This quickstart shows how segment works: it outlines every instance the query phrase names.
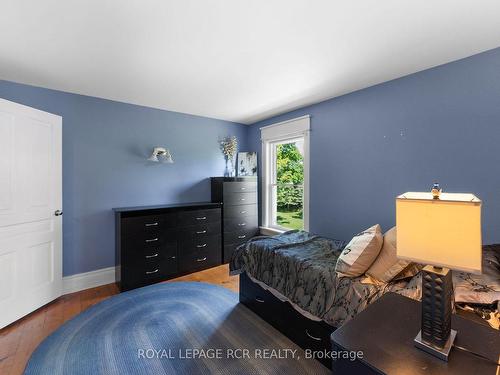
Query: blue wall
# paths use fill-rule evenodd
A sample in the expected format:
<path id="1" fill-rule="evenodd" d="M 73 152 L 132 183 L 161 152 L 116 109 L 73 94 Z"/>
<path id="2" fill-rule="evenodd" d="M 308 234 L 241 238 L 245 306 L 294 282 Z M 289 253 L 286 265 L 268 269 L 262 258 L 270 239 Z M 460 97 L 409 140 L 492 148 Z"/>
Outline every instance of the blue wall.
<path id="1" fill-rule="evenodd" d="M 360 230 L 378 222 L 387 230 L 394 224 L 394 196 L 409 190 L 427 190 L 432 182 L 438 180 L 447 191 L 471 191 L 483 199 L 483 243 L 500 243 L 500 48 L 268 119 L 250 127 L 223 121 L 154 109 L 0 81 L 0 97 L 60 115 L 63 119 L 63 140 L 64 274 L 69 275 L 114 265 L 114 227 L 111 207 L 210 200 L 209 177 L 223 174 L 224 164 L 217 143 L 219 137 L 231 134 L 240 138 L 240 150 L 260 150 L 260 136 L 259 127 L 306 114 L 311 114 L 311 172 L 310 231 L 328 236 L 347 239 Z M 172 165 L 151 164 L 145 160 L 153 147 L 161 145 L 171 148 L 176 163 Z"/>
<path id="2" fill-rule="evenodd" d="M 473 192 L 483 200 L 483 243 L 500 243 L 500 48 L 375 86 L 275 117 L 252 125 L 249 135 L 249 148 L 260 150 L 260 127 L 307 114 L 311 114 L 310 230 L 315 233 L 348 240 L 357 232 L 379 222 L 386 231 L 395 223 L 394 196 L 406 191 L 428 190 L 433 181 L 439 181 L 445 190 L 451 192 Z"/>
<path id="3" fill-rule="evenodd" d="M 222 175 L 225 165 L 217 143 L 218 137 L 235 134 L 240 140 L 240 149 L 245 151 L 247 126 L 218 120 L 154 109 L 111 101 L 0 81 L 0 97 L 63 116 L 63 237 L 64 251 L 63 262 L 64 276 L 114 266 L 114 223 L 111 207 L 199 201 L 210 201 L 210 187 L 208 177 Z M 171 151 L 176 162 L 172 165 L 146 162 L 154 146 L 167 146 Z"/>

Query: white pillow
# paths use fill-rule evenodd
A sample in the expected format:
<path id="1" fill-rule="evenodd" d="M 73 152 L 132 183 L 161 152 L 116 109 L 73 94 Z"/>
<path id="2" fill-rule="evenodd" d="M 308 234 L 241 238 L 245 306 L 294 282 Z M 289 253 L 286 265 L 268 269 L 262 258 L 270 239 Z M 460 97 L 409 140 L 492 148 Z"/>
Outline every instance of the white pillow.
<path id="1" fill-rule="evenodd" d="M 382 247 L 383 241 L 382 233 L 380 225 L 377 224 L 356 235 L 345 247 L 337 261 L 336 267 L 336 271 L 344 276 L 353 277 L 357 277 L 363 275 L 376 259 Z"/>
<path id="2" fill-rule="evenodd" d="M 397 258 L 396 240 L 397 236 L 396 226 L 387 231 L 383 238 L 383 246 L 377 258 L 369 268 L 366 274 L 375 279 L 387 283 L 393 279 L 412 263 L 411 262 Z M 419 271 L 417 268 L 415 274 Z"/>

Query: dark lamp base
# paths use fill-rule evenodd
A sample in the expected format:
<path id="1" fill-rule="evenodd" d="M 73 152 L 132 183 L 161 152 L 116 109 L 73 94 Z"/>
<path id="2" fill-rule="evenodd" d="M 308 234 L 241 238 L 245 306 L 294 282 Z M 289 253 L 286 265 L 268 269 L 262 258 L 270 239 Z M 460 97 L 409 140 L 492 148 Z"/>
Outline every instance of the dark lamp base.
<path id="1" fill-rule="evenodd" d="M 444 360 L 447 360 L 454 339 L 456 335 L 456 331 L 451 330 L 451 321 L 453 297 L 453 292 L 452 273 L 450 269 L 430 266 L 425 266 L 422 271 L 422 295 L 421 330 L 414 342 L 416 346 Z"/>
<path id="2" fill-rule="evenodd" d="M 456 336 L 458 331 L 452 329 L 449 337 L 444 347 L 442 348 L 436 347 L 429 343 L 422 341 L 421 333 L 420 331 L 414 341 L 416 347 L 429 353 L 442 360 L 447 361 Z"/>

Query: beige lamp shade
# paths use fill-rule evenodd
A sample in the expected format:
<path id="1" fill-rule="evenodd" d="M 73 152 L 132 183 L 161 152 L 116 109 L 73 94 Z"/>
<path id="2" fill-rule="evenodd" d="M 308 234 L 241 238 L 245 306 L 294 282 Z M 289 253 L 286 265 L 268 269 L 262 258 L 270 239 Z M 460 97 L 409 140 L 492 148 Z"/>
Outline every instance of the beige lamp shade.
<path id="1" fill-rule="evenodd" d="M 442 267 L 474 273 L 481 273 L 482 269 L 481 212 L 481 200 L 471 194 L 442 193 L 438 199 L 433 199 L 431 193 L 409 192 L 396 197 L 397 254 L 400 259 L 410 260 L 419 263 Z"/>

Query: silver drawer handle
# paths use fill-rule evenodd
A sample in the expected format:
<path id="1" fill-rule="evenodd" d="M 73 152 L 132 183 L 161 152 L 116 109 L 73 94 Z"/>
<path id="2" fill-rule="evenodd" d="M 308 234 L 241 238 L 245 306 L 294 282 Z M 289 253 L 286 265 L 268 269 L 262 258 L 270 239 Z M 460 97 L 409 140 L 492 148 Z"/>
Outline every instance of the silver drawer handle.
<path id="1" fill-rule="evenodd" d="M 238 223 L 238 226 L 246 226 L 246 223 Z"/>
<path id="2" fill-rule="evenodd" d="M 205 230 L 201 231 L 197 231 L 196 234 L 204 234 L 208 232 Z"/>
<path id="3" fill-rule="evenodd" d="M 154 258 L 158 256 L 158 253 L 156 253 L 152 255 L 146 255 L 145 258 Z"/>
<path id="4" fill-rule="evenodd" d="M 305 332 L 309 338 L 310 338 L 317 341 L 322 341 L 322 339 L 311 335 L 306 328 Z"/>
<path id="5" fill-rule="evenodd" d="M 145 242 L 149 243 L 150 242 L 154 242 L 158 241 L 158 238 L 155 238 L 151 239 L 146 239 Z"/>
<path id="6" fill-rule="evenodd" d="M 208 218 L 205 216 L 203 217 L 196 217 L 196 220 L 205 220 Z"/>
<path id="7" fill-rule="evenodd" d="M 154 274 L 158 272 L 159 270 L 160 269 L 156 269 L 153 271 L 146 271 L 146 274 Z"/>
<path id="8" fill-rule="evenodd" d="M 201 245 L 196 245 L 197 248 L 203 248 L 207 246 L 207 244 L 205 243 Z"/>
<path id="9" fill-rule="evenodd" d="M 246 190 L 246 187 L 241 187 L 240 190 Z"/>
<path id="10" fill-rule="evenodd" d="M 207 260 L 207 257 L 203 257 L 205 258 L 196 259 L 197 262 L 202 262 Z"/>
<path id="11" fill-rule="evenodd" d="M 241 198 L 240 201 L 245 201 L 246 199 L 245 198 Z"/>
<path id="12" fill-rule="evenodd" d="M 246 235 L 242 235 L 237 237 L 239 238 L 237 239 L 242 239 L 246 238 Z"/>
<path id="13" fill-rule="evenodd" d="M 255 301 L 260 303 L 264 303 L 265 301 L 262 299 L 258 297 L 255 297 Z"/>
<path id="14" fill-rule="evenodd" d="M 171 259 L 176 259 L 176 256 L 172 256 Z"/>
<path id="15" fill-rule="evenodd" d="M 153 226 L 157 226 L 158 224 L 158 222 L 153 222 L 155 223 L 146 223 L 145 226 L 148 227 Z"/>
<path id="16" fill-rule="evenodd" d="M 246 211 L 240 211 L 240 214 L 244 214 L 248 212 Z"/>

